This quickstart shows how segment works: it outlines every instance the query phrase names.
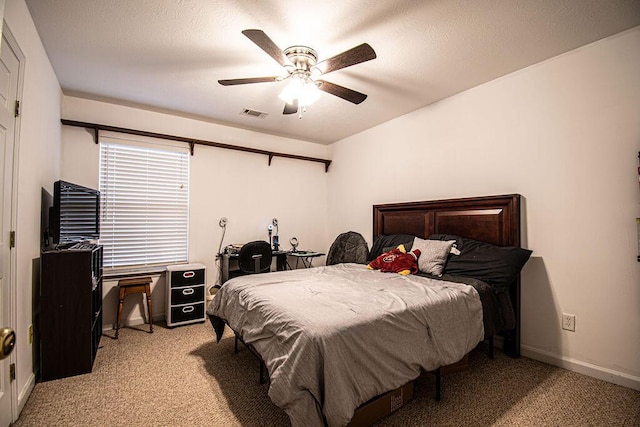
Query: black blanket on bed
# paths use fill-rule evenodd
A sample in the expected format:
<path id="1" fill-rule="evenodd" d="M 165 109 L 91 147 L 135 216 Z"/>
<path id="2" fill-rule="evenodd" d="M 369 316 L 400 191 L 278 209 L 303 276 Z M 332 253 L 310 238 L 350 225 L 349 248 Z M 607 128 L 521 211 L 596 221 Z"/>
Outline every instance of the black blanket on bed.
<path id="1" fill-rule="evenodd" d="M 485 339 L 505 330 L 513 329 L 515 325 L 515 317 L 512 305 L 507 292 L 496 293 L 488 284 L 478 279 L 444 274 L 440 278 L 425 274 L 424 276 L 440 280 L 466 284 L 474 287 L 478 293 L 480 298 L 483 310 L 483 320 L 485 335 Z"/>

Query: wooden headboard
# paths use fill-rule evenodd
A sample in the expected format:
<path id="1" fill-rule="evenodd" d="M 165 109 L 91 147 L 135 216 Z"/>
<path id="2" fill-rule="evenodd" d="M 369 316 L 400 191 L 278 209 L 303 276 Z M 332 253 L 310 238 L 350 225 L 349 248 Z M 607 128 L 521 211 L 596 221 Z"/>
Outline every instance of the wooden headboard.
<path id="1" fill-rule="evenodd" d="M 452 234 L 486 242 L 500 246 L 520 246 L 520 194 L 504 195 L 402 203 L 373 205 L 373 237 L 382 234 L 408 234 L 427 239 L 430 234 Z M 513 357 L 520 357 L 520 277 L 510 286 L 510 297 L 514 310 L 516 325 L 514 330 L 503 332 L 505 353 Z"/>

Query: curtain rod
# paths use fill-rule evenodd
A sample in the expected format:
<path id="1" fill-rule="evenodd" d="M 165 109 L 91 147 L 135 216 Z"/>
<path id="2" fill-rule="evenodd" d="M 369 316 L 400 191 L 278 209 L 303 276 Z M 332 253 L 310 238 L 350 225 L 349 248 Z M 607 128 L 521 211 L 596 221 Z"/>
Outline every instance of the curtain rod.
<path id="1" fill-rule="evenodd" d="M 155 138 L 188 143 L 190 146 L 191 155 L 194 155 L 194 145 L 197 144 L 218 148 L 227 149 L 264 155 L 268 156 L 268 164 L 270 167 L 273 157 L 278 157 L 322 163 L 325 165 L 325 172 L 327 172 L 332 160 L 290 154 L 275 152 L 253 148 L 234 145 L 210 141 L 145 131 L 92 123 L 61 119 L 61 123 L 68 126 L 81 127 L 93 130 L 94 141 L 97 145 L 99 141 L 99 131 L 108 131 Z"/>

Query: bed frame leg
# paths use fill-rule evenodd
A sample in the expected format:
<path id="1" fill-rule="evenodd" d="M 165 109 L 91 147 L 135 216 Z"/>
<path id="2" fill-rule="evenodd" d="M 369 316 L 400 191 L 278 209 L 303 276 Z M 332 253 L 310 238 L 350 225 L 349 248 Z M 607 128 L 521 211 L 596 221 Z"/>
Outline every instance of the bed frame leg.
<path id="1" fill-rule="evenodd" d="M 259 380 L 260 384 L 264 384 L 265 383 L 264 374 L 264 364 L 261 360 L 260 363 L 260 367 Z"/>
<path id="2" fill-rule="evenodd" d="M 490 359 L 494 359 L 494 337 L 492 336 L 491 335 L 488 339 L 488 345 L 489 357 Z"/>
<path id="3" fill-rule="evenodd" d="M 436 386 L 435 397 L 436 401 L 440 401 L 441 399 L 441 370 L 439 367 L 435 372 L 435 388 Z"/>

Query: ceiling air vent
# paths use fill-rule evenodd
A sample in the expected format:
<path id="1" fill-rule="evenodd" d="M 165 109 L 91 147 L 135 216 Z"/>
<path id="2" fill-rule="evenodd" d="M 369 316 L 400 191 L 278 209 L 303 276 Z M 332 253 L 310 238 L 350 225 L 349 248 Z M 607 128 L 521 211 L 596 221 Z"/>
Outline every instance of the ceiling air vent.
<path id="1" fill-rule="evenodd" d="M 251 117 L 264 119 L 268 114 L 263 112 L 258 111 L 249 109 L 247 109 L 246 108 L 242 110 L 241 115 L 249 116 Z"/>

